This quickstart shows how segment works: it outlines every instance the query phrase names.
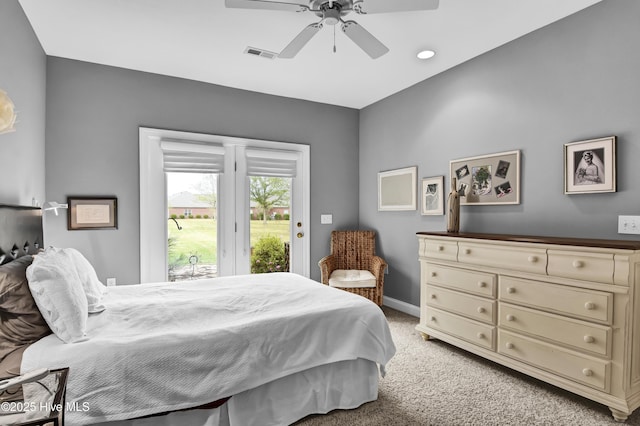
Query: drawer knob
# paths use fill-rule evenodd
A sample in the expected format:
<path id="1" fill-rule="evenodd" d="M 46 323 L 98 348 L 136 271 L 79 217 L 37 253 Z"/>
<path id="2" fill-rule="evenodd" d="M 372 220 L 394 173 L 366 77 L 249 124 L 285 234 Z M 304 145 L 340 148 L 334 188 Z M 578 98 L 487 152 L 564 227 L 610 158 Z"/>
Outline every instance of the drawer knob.
<path id="1" fill-rule="evenodd" d="M 479 281 L 477 285 L 478 285 L 478 287 L 482 288 L 486 287 L 486 283 L 482 281 Z"/>
<path id="2" fill-rule="evenodd" d="M 586 302 L 584 306 L 586 310 L 594 310 L 596 306 L 595 303 L 591 302 Z"/>
<path id="3" fill-rule="evenodd" d="M 434 322 L 436 321 L 436 317 L 435 316 L 431 316 L 430 319 L 430 321 Z"/>
<path id="4" fill-rule="evenodd" d="M 584 262 L 583 262 L 579 260 L 574 260 L 572 264 L 573 267 L 576 268 L 580 268 L 584 267 Z"/>
<path id="5" fill-rule="evenodd" d="M 593 375 L 593 371 L 590 369 L 586 368 L 582 370 L 583 375 L 587 376 L 588 377 Z"/>
<path id="6" fill-rule="evenodd" d="M 506 316 L 507 321 L 515 321 L 515 316 L 510 314 Z"/>
<path id="7" fill-rule="evenodd" d="M 430 297 L 432 299 L 436 299 L 437 298 L 436 294 L 431 294 Z"/>
<path id="8" fill-rule="evenodd" d="M 507 290 L 507 293 L 511 294 L 515 293 L 516 289 L 512 287 L 507 287 L 506 292 Z"/>
<path id="9" fill-rule="evenodd" d="M 477 338 L 480 339 L 484 339 L 485 337 L 484 333 L 480 332 L 478 333 L 477 334 Z"/>
<path id="10" fill-rule="evenodd" d="M 437 273 L 435 272 L 431 272 L 431 277 L 436 277 L 437 275 Z"/>
<path id="11" fill-rule="evenodd" d="M 589 343 L 593 343 L 595 340 L 594 336 L 586 335 L 584 337 L 584 342 Z"/>
<path id="12" fill-rule="evenodd" d="M 468 248 L 464 250 L 464 253 L 468 255 L 469 254 L 471 254 L 471 249 L 468 249 Z"/>
<path id="13" fill-rule="evenodd" d="M 530 256 L 529 255 L 528 260 L 530 263 L 534 263 L 538 262 L 538 257 L 536 256 Z"/>
<path id="14" fill-rule="evenodd" d="M 438 252 L 439 251 L 443 251 L 444 250 L 444 246 L 441 245 L 437 247 Z"/>
<path id="15" fill-rule="evenodd" d="M 481 307 L 478 307 L 477 310 L 478 313 L 483 313 L 485 312 L 485 308 Z"/>
<path id="16" fill-rule="evenodd" d="M 507 342 L 506 345 L 505 345 L 507 349 L 514 349 L 514 347 L 515 347 L 513 343 L 509 342 Z"/>

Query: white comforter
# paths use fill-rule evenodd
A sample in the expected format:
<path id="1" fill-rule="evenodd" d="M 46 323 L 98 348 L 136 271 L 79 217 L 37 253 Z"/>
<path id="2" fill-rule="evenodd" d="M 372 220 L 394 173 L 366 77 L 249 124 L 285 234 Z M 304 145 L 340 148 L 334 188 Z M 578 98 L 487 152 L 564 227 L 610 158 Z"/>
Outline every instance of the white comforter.
<path id="1" fill-rule="evenodd" d="M 88 324 L 89 341 L 67 345 L 52 334 L 29 347 L 23 356 L 22 369 L 70 367 L 67 394 L 67 403 L 77 403 L 76 409 L 66 412 L 67 425 L 81 425 L 103 421 L 124 419 L 196 406 L 248 390 L 282 377 L 320 365 L 359 358 L 371 360 L 384 366 L 395 352 L 387 322 L 380 309 L 365 298 L 332 288 L 294 274 L 276 273 L 182 282 L 112 287 L 104 299 L 106 311 L 90 316 Z"/>

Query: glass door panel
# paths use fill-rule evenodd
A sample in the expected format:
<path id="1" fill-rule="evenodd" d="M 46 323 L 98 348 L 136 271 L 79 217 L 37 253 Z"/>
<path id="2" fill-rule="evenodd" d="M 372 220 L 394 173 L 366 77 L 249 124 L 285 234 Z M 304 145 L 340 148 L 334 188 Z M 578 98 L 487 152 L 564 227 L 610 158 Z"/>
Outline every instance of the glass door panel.
<path id="1" fill-rule="evenodd" d="M 250 210 L 249 215 L 250 253 L 251 273 L 284 272 L 290 272 L 291 214 L 291 195 L 292 179 L 283 177 L 249 176 L 249 184 Z"/>
<path id="2" fill-rule="evenodd" d="M 166 173 L 168 218 L 167 227 L 168 281 L 174 281 L 217 277 L 218 271 L 218 175 L 207 173 L 178 173 Z"/>

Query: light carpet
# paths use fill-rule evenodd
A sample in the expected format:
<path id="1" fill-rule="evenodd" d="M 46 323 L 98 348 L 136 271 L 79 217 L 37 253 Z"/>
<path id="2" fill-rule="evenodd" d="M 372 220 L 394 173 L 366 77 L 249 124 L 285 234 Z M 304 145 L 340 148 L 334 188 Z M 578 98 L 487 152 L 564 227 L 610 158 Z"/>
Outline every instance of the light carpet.
<path id="1" fill-rule="evenodd" d="M 623 425 L 614 421 L 607 407 L 527 376 L 437 340 L 424 341 L 415 329 L 418 319 L 392 309 L 384 307 L 398 352 L 387 366 L 387 376 L 380 380 L 379 399 L 352 410 L 337 410 L 323 416 L 310 416 L 296 423 L 296 426 L 340 425 L 359 426 L 392 425 L 396 426 L 503 425 L 565 425 L 570 426 Z M 640 426 L 640 408 L 626 420 L 626 425 Z"/>

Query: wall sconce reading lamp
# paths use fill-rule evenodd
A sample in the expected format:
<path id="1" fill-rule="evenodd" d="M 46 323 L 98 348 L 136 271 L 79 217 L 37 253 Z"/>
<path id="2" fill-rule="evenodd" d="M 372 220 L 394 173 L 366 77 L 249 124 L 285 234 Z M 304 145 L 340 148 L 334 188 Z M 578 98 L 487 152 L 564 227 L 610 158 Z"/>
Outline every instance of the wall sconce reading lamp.
<path id="1" fill-rule="evenodd" d="M 12 101 L 9 97 L 6 92 L 0 90 L 0 134 L 15 131 L 14 125 L 17 117 L 16 113 L 14 109 L 15 107 Z"/>

